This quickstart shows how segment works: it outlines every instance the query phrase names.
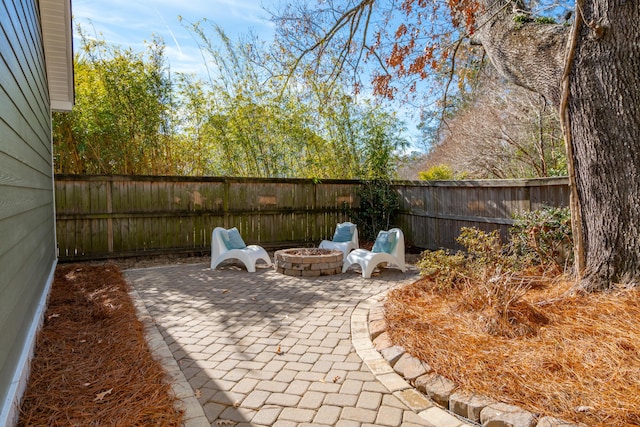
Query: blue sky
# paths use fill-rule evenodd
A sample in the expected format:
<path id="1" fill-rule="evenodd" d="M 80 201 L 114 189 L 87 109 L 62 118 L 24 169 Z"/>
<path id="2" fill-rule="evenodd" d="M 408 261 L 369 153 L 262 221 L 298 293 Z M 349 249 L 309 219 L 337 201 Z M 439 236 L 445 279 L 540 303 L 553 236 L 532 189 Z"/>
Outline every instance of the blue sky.
<path id="1" fill-rule="evenodd" d="M 251 31 L 263 38 L 272 39 L 274 31 L 267 12 L 262 7 L 262 2 L 258 0 L 191 0 L 187 2 L 171 0 L 72 0 L 74 24 L 80 24 L 86 33 L 91 34 L 95 31 L 109 43 L 132 47 L 135 50 L 144 50 L 144 40 L 150 40 L 153 33 L 162 36 L 166 45 L 165 53 L 170 61 L 171 70 L 177 72 L 190 72 L 198 74 L 204 69 L 204 63 L 199 49 L 193 37 L 179 20 L 179 15 L 186 21 L 193 23 L 205 18 L 219 25 L 234 40 L 241 34 L 247 34 Z M 79 46 L 79 41 L 75 39 L 75 46 Z M 275 4 L 275 0 L 268 3 Z"/>
<path id="2" fill-rule="evenodd" d="M 101 38 L 110 44 L 115 44 L 141 51 L 145 49 L 145 41 L 151 40 L 153 34 L 161 35 L 165 42 L 165 52 L 172 72 L 193 73 L 204 77 L 206 72 L 204 60 L 194 37 L 179 20 L 180 15 L 184 21 L 194 23 L 204 18 L 220 26 L 232 40 L 237 40 L 238 36 L 251 32 L 265 40 L 271 40 L 274 35 L 274 28 L 268 13 L 263 9 L 263 4 L 270 8 L 276 7 L 280 0 L 191 0 L 187 1 L 165 0 L 72 0 L 72 8 L 74 19 L 74 43 L 77 48 L 80 44 L 75 33 L 75 25 L 80 24 L 89 36 L 95 32 Z M 408 127 L 408 137 L 413 140 L 418 137 L 415 127 L 415 118 L 410 117 L 406 106 L 396 106 Z"/>

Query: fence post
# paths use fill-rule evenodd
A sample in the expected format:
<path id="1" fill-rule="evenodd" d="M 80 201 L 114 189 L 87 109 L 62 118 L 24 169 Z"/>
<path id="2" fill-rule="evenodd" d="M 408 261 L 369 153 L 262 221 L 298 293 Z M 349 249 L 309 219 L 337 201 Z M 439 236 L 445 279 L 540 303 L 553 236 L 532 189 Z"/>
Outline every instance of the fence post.
<path id="1" fill-rule="evenodd" d="M 224 179 L 223 184 L 224 182 L 223 199 L 223 204 L 224 228 L 227 229 L 229 228 L 229 206 L 230 188 L 230 184 L 228 179 Z"/>
<path id="2" fill-rule="evenodd" d="M 110 254 L 114 253 L 113 225 L 113 219 L 112 215 L 113 211 L 112 200 L 112 190 L 113 180 L 107 180 L 106 191 L 106 207 L 108 216 L 107 221 L 107 230 L 108 252 Z"/>
<path id="3" fill-rule="evenodd" d="M 531 189 L 529 185 L 524 186 L 524 195 L 523 199 L 525 200 L 525 211 L 531 211 L 531 204 L 532 206 L 531 199 Z"/>

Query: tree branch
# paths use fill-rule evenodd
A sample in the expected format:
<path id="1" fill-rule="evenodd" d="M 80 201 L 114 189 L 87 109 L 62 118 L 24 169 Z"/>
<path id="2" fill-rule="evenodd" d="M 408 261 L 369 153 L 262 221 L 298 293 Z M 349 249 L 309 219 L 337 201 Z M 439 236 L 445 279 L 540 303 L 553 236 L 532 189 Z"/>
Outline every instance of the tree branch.
<path id="1" fill-rule="evenodd" d="M 483 14 L 478 16 L 478 21 L 485 19 L 478 25 L 476 35 L 482 44 L 488 56 L 498 71 L 511 82 L 541 94 L 552 104 L 558 107 L 560 103 L 561 93 L 561 82 L 564 63 L 564 55 L 568 32 L 568 27 L 555 24 L 540 24 L 533 22 L 516 22 L 515 17 L 527 12 L 520 3 L 511 10 L 505 6 L 512 4 L 507 0 L 502 0 L 489 4 L 489 0 L 481 0 L 484 7 Z"/>

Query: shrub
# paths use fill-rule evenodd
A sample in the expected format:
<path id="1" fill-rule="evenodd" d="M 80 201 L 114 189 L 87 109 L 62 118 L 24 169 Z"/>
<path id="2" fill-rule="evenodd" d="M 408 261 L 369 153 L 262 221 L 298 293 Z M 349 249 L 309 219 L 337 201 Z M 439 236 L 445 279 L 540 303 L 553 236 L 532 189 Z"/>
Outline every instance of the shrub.
<path id="1" fill-rule="evenodd" d="M 442 250 L 423 253 L 417 264 L 420 274 L 428 281 L 422 286 L 436 292 L 459 291 L 457 308 L 476 312 L 478 322 L 486 333 L 510 338 L 535 335 L 540 325 L 545 324 L 548 320 L 540 311 L 525 301 L 523 297 L 536 280 L 527 275 L 526 266 L 533 261 L 529 247 L 521 241 L 520 257 L 503 245 L 498 231 L 487 232 L 474 228 L 462 228 L 457 242 L 465 248 L 465 252 L 449 254 Z M 551 211 L 543 213 L 527 213 L 526 218 L 546 219 L 541 227 L 536 221 L 516 221 L 518 232 L 515 236 L 521 238 L 533 229 L 538 230 L 532 234 L 542 237 L 536 247 L 552 245 L 554 238 L 564 238 L 566 220 L 562 212 Z M 552 231 L 551 223 L 559 226 Z M 544 233 L 537 228 L 544 229 Z"/>
<path id="2" fill-rule="evenodd" d="M 476 228 L 462 228 L 457 241 L 464 247 L 466 251 L 450 254 L 443 250 L 429 251 L 423 252 L 417 266 L 422 276 L 431 280 L 434 289 L 440 290 L 460 289 L 462 284 L 470 282 L 487 282 L 500 271 L 510 269 L 513 263 L 511 257 L 504 254 L 498 231 L 488 233 Z"/>
<path id="3" fill-rule="evenodd" d="M 572 264 L 573 260 L 573 244 L 571 230 L 571 217 L 569 208 L 550 208 L 521 213 L 514 216 L 514 224 L 510 230 L 512 250 L 516 255 L 526 258 L 531 262 L 539 264 L 554 264 L 563 269 Z"/>
<path id="4" fill-rule="evenodd" d="M 433 288 L 439 291 L 445 291 L 456 287 L 464 281 L 465 276 L 464 272 L 465 268 L 466 259 L 465 255 L 459 252 L 455 254 L 450 254 L 443 250 L 438 250 L 434 251 L 426 251 L 421 254 L 421 258 L 416 264 L 421 276 L 430 279 L 432 282 Z"/>
<path id="5" fill-rule="evenodd" d="M 358 228 L 359 237 L 363 240 L 375 241 L 377 234 L 381 230 L 389 230 L 391 223 L 391 219 L 399 207 L 399 197 L 397 192 L 393 189 L 390 180 L 379 179 L 364 181 L 357 194 L 360 200 L 360 209 L 354 213 L 354 221 L 358 224 Z"/>
<path id="6" fill-rule="evenodd" d="M 554 18 L 550 17 L 540 16 L 542 17 L 537 17 L 533 20 L 537 23 L 540 24 L 556 24 L 556 20 Z"/>
<path id="7" fill-rule="evenodd" d="M 501 264 L 502 246 L 498 230 L 495 230 L 489 233 L 485 232 L 474 227 L 464 227 L 460 229 L 460 234 L 456 241 L 465 248 L 467 254 L 475 260 L 475 262 L 484 265 L 488 265 L 492 264 L 496 265 Z"/>
<path id="8" fill-rule="evenodd" d="M 441 180 L 451 180 L 455 179 L 453 171 L 451 167 L 447 165 L 443 164 L 439 164 L 431 167 L 426 171 L 422 171 L 418 174 L 420 180 L 428 181 Z"/>

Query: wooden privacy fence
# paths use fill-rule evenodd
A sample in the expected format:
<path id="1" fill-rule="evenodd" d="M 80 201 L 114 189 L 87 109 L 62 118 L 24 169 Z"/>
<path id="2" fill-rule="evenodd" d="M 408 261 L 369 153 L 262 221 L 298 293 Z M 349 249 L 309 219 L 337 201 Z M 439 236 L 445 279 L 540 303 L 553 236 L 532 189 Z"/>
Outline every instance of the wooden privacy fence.
<path id="1" fill-rule="evenodd" d="M 446 248 L 451 249 L 461 249 L 456 241 L 461 227 L 476 227 L 485 231 L 500 230 L 501 238 L 506 239 L 509 227 L 513 224 L 513 214 L 548 207 L 564 207 L 569 206 L 568 178 L 540 178 L 538 179 L 416 182 L 398 183 L 394 186 L 400 196 L 400 209 L 395 218 L 395 224 L 404 231 L 413 246 L 426 249 Z"/>
<path id="2" fill-rule="evenodd" d="M 348 219 L 348 212 L 358 204 L 354 197 L 358 183 L 354 181 L 327 180 L 320 184 L 304 179 L 200 178 L 176 177 L 85 176 L 57 175 L 55 181 L 56 195 L 58 251 L 60 260 L 81 259 L 95 259 L 119 256 L 135 256 L 187 252 L 195 253 L 210 251 L 211 230 L 216 226 L 237 227 L 247 244 L 256 243 L 269 248 L 315 243 L 332 234 L 336 223 Z"/>
<path id="3" fill-rule="evenodd" d="M 285 247 L 317 245 L 322 239 L 330 238 L 337 222 L 353 219 L 353 214 L 360 206 L 358 195 L 359 181 L 291 179 L 99 176 L 79 176 L 57 175 L 55 179 L 58 247 L 60 260 L 89 259 L 150 255 L 166 253 L 207 253 L 210 249 L 211 232 L 215 226 L 237 227 L 247 243 L 256 243 L 270 249 Z M 403 230 L 407 244 L 419 248 L 457 248 L 455 240 L 462 226 L 475 226 L 488 231 L 498 228 L 504 236 L 515 212 L 549 206 L 567 206 L 569 195 L 567 179 L 505 180 L 482 181 L 398 182 L 393 186 L 400 196 L 400 210 L 392 222 Z"/>

